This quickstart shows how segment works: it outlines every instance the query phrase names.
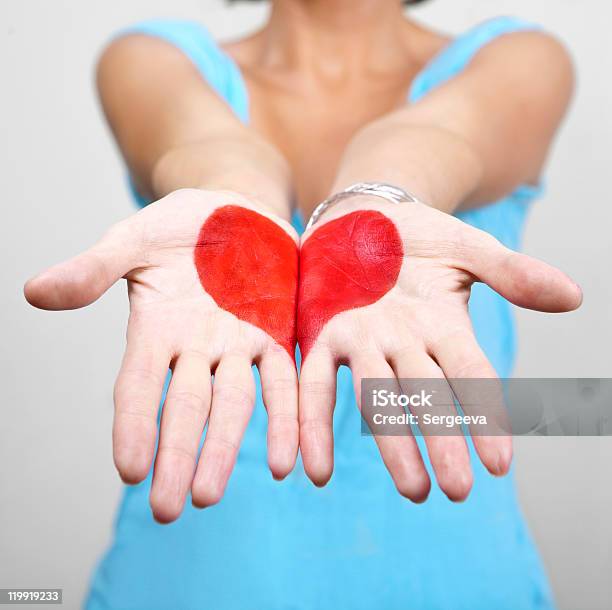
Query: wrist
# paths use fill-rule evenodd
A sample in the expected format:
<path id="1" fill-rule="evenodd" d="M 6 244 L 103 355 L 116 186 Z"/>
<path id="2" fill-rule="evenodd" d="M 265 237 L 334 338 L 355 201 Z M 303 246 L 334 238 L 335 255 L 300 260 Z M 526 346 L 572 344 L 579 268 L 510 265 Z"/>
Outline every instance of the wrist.
<path id="1" fill-rule="evenodd" d="M 467 201 L 480 184 L 483 174 L 482 161 L 467 141 L 448 130 L 435 126 L 398 123 L 396 120 L 382 119 L 363 129 L 352 141 L 347 148 L 333 191 L 337 192 L 358 181 L 384 181 L 411 192 L 430 207 L 450 213 Z"/>
<path id="2" fill-rule="evenodd" d="M 307 229 L 313 227 L 323 215 L 346 201 L 348 205 L 341 209 L 351 208 L 372 209 L 372 207 L 383 209 L 387 206 L 376 206 L 376 201 L 394 205 L 403 204 L 423 204 L 420 200 L 413 194 L 391 184 L 379 182 L 358 182 L 332 195 L 319 204 L 314 210 L 307 225 Z M 363 204 L 359 205 L 358 199 L 365 198 L 366 200 Z"/>
<path id="3" fill-rule="evenodd" d="M 260 210 L 287 220 L 290 218 L 289 194 L 282 187 L 258 172 L 241 169 L 239 172 L 227 173 L 207 177 L 199 182 L 198 188 L 234 194 L 249 201 L 253 205 Z"/>
<path id="4" fill-rule="evenodd" d="M 378 211 L 388 216 L 392 215 L 396 211 L 398 207 L 406 205 L 415 205 L 411 203 L 394 203 L 377 196 L 358 194 L 344 198 L 336 204 L 329 208 L 321 215 L 316 223 L 307 228 L 308 231 L 312 231 L 328 222 L 349 214 L 360 211 L 371 210 Z"/>
<path id="5" fill-rule="evenodd" d="M 330 216 L 335 212 L 339 215 L 344 215 L 356 211 L 373 209 L 381 211 L 396 209 L 398 205 L 412 205 L 408 202 L 404 203 L 395 203 L 376 196 L 368 195 L 355 195 L 342 200 L 332 209 L 325 213 L 325 217 Z"/>
<path id="6" fill-rule="evenodd" d="M 205 191 L 215 191 L 233 193 L 250 201 L 258 208 L 268 213 L 276 215 L 286 220 L 289 219 L 291 211 L 289 181 L 283 178 L 279 170 L 277 179 L 254 167 L 250 162 L 237 165 L 233 160 L 219 159 L 215 167 L 204 169 L 203 158 L 194 145 L 169 151 L 158 160 L 151 173 L 151 186 L 154 198 L 158 199 L 176 190 L 183 188 L 194 188 Z"/>
<path id="7" fill-rule="evenodd" d="M 236 190 L 228 189 L 214 189 L 197 187 L 199 188 L 187 189 L 199 193 L 204 196 L 202 200 L 210 204 L 215 209 L 225 206 L 238 206 L 255 212 L 271 220 L 291 236 L 295 241 L 299 240 L 296 232 L 290 221 L 265 205 L 255 197 L 250 194 Z"/>

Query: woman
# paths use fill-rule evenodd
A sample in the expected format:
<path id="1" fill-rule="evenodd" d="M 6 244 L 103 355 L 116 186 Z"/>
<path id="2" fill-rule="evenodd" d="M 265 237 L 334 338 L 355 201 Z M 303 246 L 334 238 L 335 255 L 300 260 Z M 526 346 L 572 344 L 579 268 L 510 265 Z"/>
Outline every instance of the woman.
<path id="1" fill-rule="evenodd" d="M 550 36 L 515 18 L 494 19 L 451 39 L 405 18 L 400 0 L 272 0 L 269 21 L 254 35 L 220 47 L 199 23 L 148 21 L 121 33 L 104 52 L 98 70 L 99 96 L 130 171 L 135 198 L 147 208 L 116 226 L 91 250 L 42 274 L 26 285 L 27 300 L 48 310 L 81 307 L 96 299 L 119 278 L 127 277 L 131 304 L 127 349 L 115 390 L 114 459 L 127 488 L 118 517 L 114 542 L 96 572 L 86 607 L 99 608 L 328 608 L 525 609 L 553 607 L 548 585 L 519 511 L 511 478 L 506 476 L 512 458 L 509 438 L 475 436 L 473 446 L 459 436 L 429 437 L 424 444 L 410 436 L 361 437 L 359 430 L 360 381 L 364 378 L 478 378 L 510 375 L 514 353 L 514 335 L 508 301 L 549 312 L 574 310 L 581 303 L 580 289 L 558 270 L 507 249 L 517 249 L 528 205 L 537 195 L 543 162 L 572 94 L 572 68 L 564 48 Z M 389 182 L 406 202 L 396 204 L 380 186 L 327 203 L 300 241 L 298 235 L 318 203 L 354 183 Z M 293 360 L 296 333 L 304 357 L 299 380 Z M 264 466 L 265 404 L 268 414 L 268 461 L 273 478 Z M 166 388 L 156 450 L 157 406 Z M 256 363 L 261 381 L 252 379 L 251 364 Z M 299 444 L 303 464 L 294 469 Z M 164 389 L 167 366 L 174 374 Z"/>

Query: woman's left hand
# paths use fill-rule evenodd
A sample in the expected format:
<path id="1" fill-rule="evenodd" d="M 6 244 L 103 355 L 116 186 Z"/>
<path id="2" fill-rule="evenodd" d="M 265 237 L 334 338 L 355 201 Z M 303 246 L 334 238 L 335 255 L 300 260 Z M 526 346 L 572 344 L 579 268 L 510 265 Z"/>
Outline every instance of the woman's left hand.
<path id="1" fill-rule="evenodd" d="M 298 271 L 297 234 L 287 222 L 257 207 L 253 201 L 233 192 L 181 188 L 111 228 L 99 243 L 76 257 L 47 270 L 27 283 L 24 291 L 30 304 L 50 310 L 82 308 L 95 300 L 122 277 L 127 278 L 130 307 L 126 351 L 115 387 L 114 460 L 123 481 L 137 484 L 146 477 L 155 461 L 150 500 L 155 518 L 167 523 L 179 517 L 189 490 L 195 506 L 204 507 L 221 501 L 256 398 L 252 364 L 258 365 L 264 401 L 268 411 L 268 462 L 275 478 L 284 478 L 293 468 L 298 452 L 297 379 L 295 363 L 295 311 Z M 158 432 L 158 407 L 169 367 L 174 371 L 167 392 Z M 204 427 L 208 426 L 201 453 L 199 447 Z"/>
<path id="2" fill-rule="evenodd" d="M 332 475 L 333 463 L 332 419 L 335 400 L 336 369 L 339 364 L 347 363 L 352 371 L 358 404 L 362 378 L 458 379 L 463 378 L 496 378 L 496 373 L 476 341 L 468 313 L 468 301 L 472 284 L 481 280 L 511 302 L 522 307 L 549 312 L 565 312 L 578 308 L 582 298 L 581 289 L 561 271 L 531 257 L 509 250 L 489 234 L 423 204 L 393 204 L 379 199 L 360 196 L 342 202 L 329 210 L 317 225 L 302 236 L 298 306 L 298 339 L 303 358 L 300 379 L 300 444 L 305 470 L 314 483 L 324 485 Z M 402 436 L 375 436 L 381 455 L 400 493 L 416 502 L 426 499 L 431 485 L 415 439 L 409 433 Z M 465 500 L 473 484 L 467 445 L 462 435 L 426 436 L 427 448 L 438 483 L 451 500 Z M 501 476 L 508 471 L 513 451 L 509 436 L 473 436 L 479 458 L 491 473 Z"/>

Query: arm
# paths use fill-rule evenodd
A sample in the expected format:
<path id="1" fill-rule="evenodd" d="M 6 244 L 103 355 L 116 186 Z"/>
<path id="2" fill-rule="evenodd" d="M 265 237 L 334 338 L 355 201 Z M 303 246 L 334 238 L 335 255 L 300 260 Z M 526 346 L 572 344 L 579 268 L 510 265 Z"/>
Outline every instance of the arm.
<path id="1" fill-rule="evenodd" d="M 298 263 L 297 235 L 285 218 L 289 216 L 287 168 L 276 151 L 240 124 L 198 75 L 187 59 L 166 43 L 144 36 L 130 36 L 114 42 L 101 58 L 98 78 L 103 105 L 117 140 L 141 193 L 157 200 L 110 229 L 94 247 L 38 275 L 24 286 L 27 301 L 42 309 L 73 309 L 89 305 L 121 278 L 127 279 L 130 308 L 126 349 L 114 391 L 113 456 L 122 480 L 133 485 L 143 480 L 154 465 L 150 502 L 156 519 L 167 523 L 179 517 L 190 489 L 193 504 L 202 508 L 218 502 L 224 493 L 256 397 L 251 365 L 257 363 L 268 416 L 268 462 L 275 478 L 283 478 L 292 470 L 298 452 L 297 375 L 295 364 L 295 317 Z M 169 367 L 173 372 L 165 400 L 158 436 L 157 413 Z M 200 453 L 199 446 L 205 425 L 207 433 Z"/>
<path id="2" fill-rule="evenodd" d="M 478 53 L 462 73 L 430 93 L 414 105 L 407 106 L 368 125 L 356 135 L 346 151 L 333 189 L 333 193 L 357 181 L 387 181 L 413 192 L 430 205 L 447 212 L 491 202 L 509 193 L 520 184 L 537 182 L 552 140 L 568 106 L 573 88 L 573 71 L 567 52 L 556 40 L 545 34 L 530 32 L 508 34 L 491 43 Z"/>
<path id="3" fill-rule="evenodd" d="M 282 156 L 268 143 L 239 121 L 230 109 L 203 80 L 195 67 L 183 53 L 164 41 L 149 36 L 135 34 L 116 39 L 104 52 L 99 62 L 97 79 L 100 96 L 105 113 L 137 186 L 142 194 L 152 199 L 158 199 L 179 188 L 190 187 L 212 190 L 228 190 L 241 193 L 282 218 L 289 218 L 290 171 Z"/>
<path id="4" fill-rule="evenodd" d="M 510 250 L 490 235 L 444 213 L 498 199 L 521 183 L 538 179 L 546 153 L 570 97 L 572 74 L 566 54 L 555 41 L 539 34 L 513 34 L 496 41 L 478 54 L 464 73 L 426 96 L 422 101 L 397 111 L 364 128 L 348 146 L 334 188 L 334 193 L 357 181 L 384 181 L 403 187 L 429 204 L 393 204 L 375 197 L 355 196 L 335 204 L 301 239 L 298 338 L 303 357 L 300 375 L 300 448 L 306 472 L 317 485 L 326 484 L 334 469 L 332 420 L 337 364 L 347 363 L 352 371 L 357 401 L 363 411 L 361 379 L 434 379 L 443 382 L 434 401 L 435 413 L 443 413 L 455 396 L 467 414 L 477 411 L 479 396 L 471 396 L 461 379 L 496 378 L 496 373 L 475 338 L 467 308 L 472 284 L 479 280 L 516 305 L 548 312 L 572 311 L 581 305 L 581 289 L 558 269 Z M 400 493 L 418 503 L 427 497 L 431 482 L 412 434 L 378 434 L 372 429 L 382 457 Z M 430 431 L 424 439 L 437 482 L 451 500 L 464 500 L 473 484 L 468 448 L 460 433 L 436 435 Z M 511 439 L 503 434 L 474 434 L 473 442 L 481 461 L 493 475 L 506 474 L 512 455 Z M 499 401 L 486 404 L 489 413 L 504 413 Z"/>

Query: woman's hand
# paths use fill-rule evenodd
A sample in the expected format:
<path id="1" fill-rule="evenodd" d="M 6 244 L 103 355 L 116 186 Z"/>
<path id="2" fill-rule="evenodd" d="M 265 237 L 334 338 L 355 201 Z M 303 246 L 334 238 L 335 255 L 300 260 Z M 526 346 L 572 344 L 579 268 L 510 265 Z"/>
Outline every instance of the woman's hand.
<path id="1" fill-rule="evenodd" d="M 257 363 L 269 418 L 268 441 L 268 463 L 275 478 L 283 478 L 294 468 L 298 447 L 297 378 L 294 359 L 295 339 L 295 313 L 298 267 L 297 235 L 286 221 L 258 212 L 253 204 L 235 193 L 186 189 L 172 193 L 115 226 L 92 249 L 46 271 L 25 284 L 26 299 L 36 307 L 53 310 L 80 308 L 93 302 L 121 277 L 128 279 L 130 310 L 125 356 L 115 385 L 114 460 L 124 482 L 135 484 L 146 478 L 154 458 L 157 429 L 157 412 L 169 366 L 173 372 L 163 410 L 150 500 L 156 519 L 166 523 L 179 517 L 190 487 L 194 505 L 202 507 L 217 503 L 223 495 L 256 397 L 251 365 Z M 206 421 L 208 425 L 205 441 L 196 467 L 199 444 Z"/>
<path id="2" fill-rule="evenodd" d="M 302 238 L 298 306 L 298 339 L 303 357 L 300 379 L 300 446 L 307 475 L 318 485 L 326 484 L 333 471 L 332 417 L 335 400 L 336 368 L 346 362 L 352 370 L 359 405 L 362 378 L 458 379 L 463 378 L 495 378 L 495 372 L 474 337 L 467 306 L 472 283 L 482 281 L 516 305 L 547 312 L 571 311 L 581 305 L 581 289 L 560 271 L 544 263 L 507 249 L 491 236 L 441 212 L 420 204 L 394 204 L 360 196 L 337 204 Z M 426 499 L 431 484 L 413 435 L 402 436 L 376 436 L 381 455 L 400 493 L 416 502 Z M 463 500 L 473 484 L 468 451 L 464 436 L 425 436 L 428 451 L 439 486 L 453 500 Z M 491 473 L 501 475 L 508 471 L 512 453 L 511 439 L 506 436 L 473 436 L 479 458 Z M 452 406 L 452 394 L 449 386 L 440 404 Z M 467 400 L 463 408 L 469 414 Z"/>

